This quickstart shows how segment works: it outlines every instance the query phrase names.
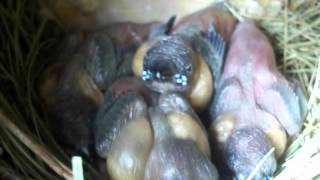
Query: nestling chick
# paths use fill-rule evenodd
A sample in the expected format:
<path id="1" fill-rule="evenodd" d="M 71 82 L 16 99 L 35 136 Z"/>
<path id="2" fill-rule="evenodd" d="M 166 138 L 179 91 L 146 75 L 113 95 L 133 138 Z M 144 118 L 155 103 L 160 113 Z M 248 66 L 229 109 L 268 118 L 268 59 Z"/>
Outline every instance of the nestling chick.
<path id="1" fill-rule="evenodd" d="M 92 121 L 98 108 L 101 104 L 103 100 L 103 95 L 101 91 L 106 88 L 114 76 L 115 62 L 114 49 L 112 43 L 107 37 L 100 34 L 93 34 L 83 39 L 77 36 L 72 37 L 71 41 L 67 41 L 68 45 L 63 47 L 71 47 L 70 52 L 64 49 L 59 63 L 51 66 L 46 72 L 40 87 L 40 94 L 44 101 L 48 109 L 53 130 L 59 141 L 75 149 L 80 151 L 86 155 L 91 155 L 90 151 L 93 146 L 92 125 Z"/>
<path id="2" fill-rule="evenodd" d="M 229 51 L 227 55 L 221 77 L 216 88 L 216 95 L 213 102 L 210 106 L 210 116 L 212 123 L 210 128 L 211 134 L 215 137 L 224 153 L 227 165 L 234 172 L 237 179 L 246 179 L 253 170 L 272 147 L 275 147 L 275 154 L 271 154 L 264 162 L 253 178 L 258 179 L 268 176 L 272 176 L 276 168 L 276 157 L 280 157 L 284 153 L 287 143 L 287 138 L 298 134 L 303 122 L 305 98 L 297 86 L 294 87 L 276 68 L 275 59 L 272 47 L 266 36 L 259 30 L 253 22 L 249 21 L 245 21 L 238 24 L 235 31 L 232 36 Z"/>
<path id="3" fill-rule="evenodd" d="M 160 95 L 146 88 L 141 79 L 127 77 L 117 80 L 109 89 L 105 95 L 104 99 L 104 103 L 100 108 L 95 120 L 94 132 L 96 152 L 102 157 L 107 158 L 107 168 L 110 175 L 113 179 L 134 179 L 138 180 L 143 179 L 145 172 L 145 167 L 152 148 L 157 138 L 167 137 L 169 130 L 172 137 L 179 141 L 185 141 L 189 143 L 194 153 L 202 159 L 199 163 L 204 161 L 209 164 L 210 153 L 210 149 L 208 141 L 208 136 L 198 117 L 193 110 L 185 98 L 178 94 L 174 93 Z M 155 124 L 151 125 L 149 121 L 156 115 L 147 111 L 151 105 L 158 108 L 167 117 L 164 123 L 169 128 L 167 132 L 163 132 L 163 134 L 155 136 L 156 131 L 161 131 L 161 126 Z M 171 158 L 178 158 L 173 153 Z M 207 170 L 200 167 L 198 169 Z M 184 176 L 182 171 L 180 176 Z M 180 146 L 176 148 L 184 148 Z M 197 177 L 196 175 L 191 177 Z"/>
<path id="4" fill-rule="evenodd" d="M 217 28 L 226 34 L 230 33 L 230 28 L 234 25 L 235 21 L 227 11 L 220 10 L 214 11 L 216 6 L 195 14 L 188 17 L 176 27 L 174 27 L 174 19 L 168 19 L 167 26 L 162 33 L 158 30 L 157 36 L 153 34 L 151 39 L 140 46 L 134 58 L 133 67 L 133 71 L 136 76 L 142 77 L 150 88 L 161 93 L 176 91 L 186 94 L 193 107 L 200 109 L 205 107 L 211 99 L 213 92 L 213 82 L 220 73 L 225 47 L 225 43 L 219 32 L 216 31 Z M 224 19 L 232 19 L 224 23 L 228 24 L 215 24 L 220 21 L 220 17 Z M 229 15 L 218 16 L 218 13 Z M 176 31 L 171 31 L 173 27 Z"/>
<path id="5" fill-rule="evenodd" d="M 46 103 L 47 108 L 49 112 L 52 129 L 59 141 L 87 155 L 91 154 L 90 150 L 91 148 L 93 138 L 91 132 L 91 120 L 102 102 L 102 94 L 90 76 L 88 72 L 79 65 L 86 59 L 80 55 L 75 55 L 69 64 L 65 68 L 60 76 L 54 75 L 58 77 L 52 82 L 47 82 L 46 84 L 54 83 L 49 86 L 53 87 L 48 94 L 48 96 L 43 97 Z"/>

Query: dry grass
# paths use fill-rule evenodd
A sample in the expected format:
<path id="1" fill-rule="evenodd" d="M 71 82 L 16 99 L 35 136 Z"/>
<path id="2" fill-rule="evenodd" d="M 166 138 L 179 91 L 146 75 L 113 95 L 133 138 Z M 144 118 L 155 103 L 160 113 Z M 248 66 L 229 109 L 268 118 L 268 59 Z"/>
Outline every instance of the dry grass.
<path id="1" fill-rule="evenodd" d="M 0 104 L 0 147 L 2 151 L 0 154 L 0 179 L 60 179 L 64 177 L 71 179 L 70 162 L 71 157 L 67 156 L 59 145 L 55 141 L 49 129 L 46 115 L 36 90 L 36 85 L 41 73 L 48 62 L 48 58 L 46 57 L 59 41 L 62 30 L 55 25 L 53 25 L 37 13 L 39 9 L 35 1 L 23 0 L 5 0 L 0 2 L 0 32 L 1 36 L 0 43 Z M 91 169 L 87 170 L 87 179 L 94 179 L 95 172 Z"/>

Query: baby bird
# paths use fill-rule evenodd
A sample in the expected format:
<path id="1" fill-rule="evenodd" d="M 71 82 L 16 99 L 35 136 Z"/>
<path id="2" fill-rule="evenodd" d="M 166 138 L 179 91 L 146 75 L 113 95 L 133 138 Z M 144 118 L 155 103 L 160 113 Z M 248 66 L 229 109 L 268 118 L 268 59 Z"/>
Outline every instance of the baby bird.
<path id="1" fill-rule="evenodd" d="M 276 169 L 277 164 L 276 159 L 284 153 L 287 145 L 287 139 L 298 134 L 301 128 L 303 122 L 305 110 L 305 98 L 301 90 L 297 85 L 290 82 L 280 73 L 276 67 L 274 53 L 271 45 L 266 36 L 257 27 L 252 21 L 245 21 L 238 24 L 230 40 L 230 47 L 228 52 L 220 79 L 216 88 L 216 96 L 210 106 L 210 116 L 211 122 L 210 133 L 215 138 L 225 155 L 226 162 L 229 167 L 235 174 L 236 179 L 246 179 L 262 159 L 264 160 L 253 179 L 260 179 L 267 176 L 272 176 Z M 273 146 L 276 152 L 266 156 Z"/>
<path id="2" fill-rule="evenodd" d="M 186 99 L 181 94 L 173 93 L 159 94 L 147 88 L 142 80 L 134 77 L 125 77 L 118 80 L 109 88 L 104 97 L 104 104 L 100 107 L 95 119 L 94 132 L 96 152 L 103 158 L 107 158 L 107 169 L 109 174 L 112 179 L 154 179 L 153 170 L 145 171 L 148 160 L 155 146 L 160 140 L 170 136 L 179 144 L 168 148 L 168 157 L 163 158 L 174 162 L 178 159 L 180 154 L 176 153 L 174 149 L 179 148 L 181 152 L 189 155 L 193 158 L 186 158 L 185 163 L 194 158 L 197 162 L 198 169 L 191 174 L 186 174 L 192 166 L 180 167 L 175 163 L 169 166 L 177 169 L 173 177 L 184 177 L 188 178 L 201 177 L 206 177 L 211 180 L 217 173 L 215 168 L 210 161 L 211 152 L 206 131 L 198 117 L 191 107 Z M 166 118 L 163 122 L 149 123 L 157 114 L 150 111 L 150 107 L 154 107 L 163 113 Z M 153 155 L 152 158 L 157 158 L 157 155 Z M 191 149 L 185 151 L 184 148 Z M 202 175 L 200 172 L 206 172 Z M 166 127 L 169 129 L 162 129 Z"/>
<path id="3" fill-rule="evenodd" d="M 49 67 L 40 85 L 40 94 L 45 103 L 50 116 L 50 120 L 54 133 L 60 142 L 76 150 L 80 151 L 83 155 L 90 156 L 93 145 L 92 120 L 103 100 L 102 90 L 106 89 L 109 84 L 114 77 L 115 59 L 113 44 L 108 37 L 100 34 L 92 34 L 86 38 L 75 36 L 68 40 L 66 47 L 71 47 L 70 52 L 63 49 L 60 62 Z"/>
<path id="4" fill-rule="evenodd" d="M 220 9 L 216 11 L 217 7 L 213 7 L 204 10 L 188 17 L 175 27 L 174 24 L 174 18 L 169 19 L 163 31 L 155 29 L 156 33 L 151 32 L 152 35 L 149 41 L 142 44 L 135 55 L 133 63 L 133 71 L 136 76 L 140 77 L 146 82 L 147 86 L 156 91 L 161 93 L 170 92 L 180 92 L 185 94 L 191 102 L 192 106 L 198 109 L 204 108 L 211 99 L 213 92 L 213 83 L 215 79 L 219 78 L 225 47 L 225 41 L 216 30 L 217 28 L 226 34 L 230 33 L 230 28 L 235 22 L 231 15 L 226 11 Z M 216 23 L 223 20 L 218 20 L 220 17 L 224 19 L 233 19 L 225 22 L 228 24 Z M 226 33 L 223 27 L 227 28 Z M 218 16 L 218 14 L 223 14 L 223 16 Z"/>

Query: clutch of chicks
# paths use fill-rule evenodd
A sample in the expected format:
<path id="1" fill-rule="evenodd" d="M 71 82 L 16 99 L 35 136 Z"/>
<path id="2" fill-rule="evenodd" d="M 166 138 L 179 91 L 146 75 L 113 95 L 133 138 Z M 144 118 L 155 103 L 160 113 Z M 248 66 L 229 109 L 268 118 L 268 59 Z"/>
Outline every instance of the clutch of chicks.
<path id="1" fill-rule="evenodd" d="M 223 179 L 229 178 L 244 179 L 251 177 L 258 179 L 274 175 L 277 165 L 277 161 L 285 152 L 290 138 L 294 138 L 299 132 L 304 118 L 305 108 L 305 98 L 297 81 L 288 81 L 276 68 L 274 52 L 268 39 L 254 22 L 250 21 L 239 22 L 220 5 L 212 5 L 207 8 L 184 17 L 176 23 L 174 16 L 163 23 L 156 22 L 143 24 L 131 23 L 121 23 L 89 33 L 72 33 L 63 42 L 56 62 L 45 71 L 39 90 L 49 112 L 53 131 L 59 141 L 100 167 L 103 158 L 106 172 L 105 178 L 118 179 Z"/>

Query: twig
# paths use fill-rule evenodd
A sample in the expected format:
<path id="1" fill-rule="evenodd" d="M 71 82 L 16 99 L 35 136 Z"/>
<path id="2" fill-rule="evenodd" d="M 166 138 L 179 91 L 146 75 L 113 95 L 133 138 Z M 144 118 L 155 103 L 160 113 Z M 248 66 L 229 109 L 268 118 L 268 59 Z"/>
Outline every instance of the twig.
<path id="1" fill-rule="evenodd" d="M 64 178 L 68 180 L 73 180 L 72 171 L 57 159 L 51 154 L 42 146 L 33 141 L 24 133 L 13 123 L 11 121 L 8 117 L 4 115 L 2 111 L 0 109 L 0 123 L 5 127 L 13 134 L 24 144 L 36 155 L 40 157 L 49 167 L 59 175 Z"/>
<path id="2" fill-rule="evenodd" d="M 249 175 L 246 180 L 252 180 L 256 174 L 259 169 L 260 169 L 263 164 L 272 153 L 273 153 L 275 149 L 273 146 L 268 152 L 259 162 L 253 170 Z"/>

